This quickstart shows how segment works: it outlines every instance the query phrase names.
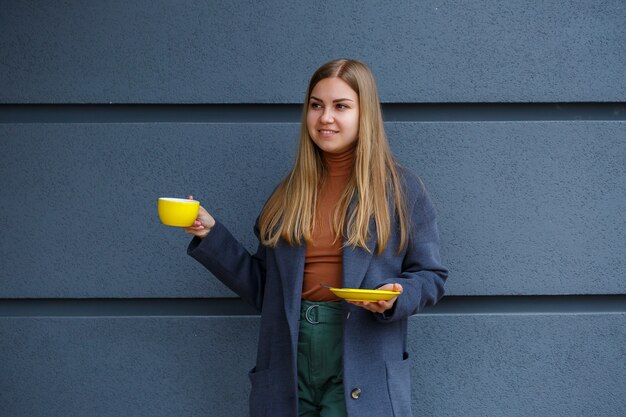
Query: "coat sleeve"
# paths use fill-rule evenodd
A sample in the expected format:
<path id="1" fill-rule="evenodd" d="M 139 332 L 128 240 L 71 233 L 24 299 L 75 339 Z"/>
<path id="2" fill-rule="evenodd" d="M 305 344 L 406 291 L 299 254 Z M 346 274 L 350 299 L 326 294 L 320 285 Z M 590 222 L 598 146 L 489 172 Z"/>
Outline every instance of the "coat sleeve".
<path id="1" fill-rule="evenodd" d="M 221 222 L 217 221 L 206 238 L 201 239 L 195 236 L 188 246 L 187 253 L 205 267 L 229 288 L 237 294 L 245 301 L 260 311 L 262 307 L 266 273 L 266 248 L 259 242 L 258 248 L 255 254 L 250 254 L 237 239 L 236 240 Z M 255 235 L 259 237 L 258 225 L 255 225 Z"/>
<path id="2" fill-rule="evenodd" d="M 444 285 L 448 275 L 448 270 L 442 265 L 439 248 L 439 236 L 435 210 L 429 195 L 423 183 L 419 178 L 415 178 L 415 186 L 410 187 L 411 193 L 407 193 L 410 211 L 410 229 L 408 247 L 402 263 L 402 270 L 400 276 L 386 279 L 381 285 L 392 283 L 402 284 L 403 292 L 397 299 L 392 309 L 382 314 L 376 314 L 378 321 L 394 321 L 403 319 L 420 312 L 426 307 L 433 305 L 444 296 Z"/>

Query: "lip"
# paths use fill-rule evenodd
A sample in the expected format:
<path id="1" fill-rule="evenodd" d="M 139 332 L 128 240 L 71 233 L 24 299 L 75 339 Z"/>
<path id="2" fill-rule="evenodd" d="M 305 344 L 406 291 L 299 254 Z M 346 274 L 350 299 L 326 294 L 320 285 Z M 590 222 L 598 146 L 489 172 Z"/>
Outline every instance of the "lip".
<path id="1" fill-rule="evenodd" d="M 318 129 L 318 132 L 321 137 L 330 137 L 340 132 L 335 130 L 329 129 Z"/>

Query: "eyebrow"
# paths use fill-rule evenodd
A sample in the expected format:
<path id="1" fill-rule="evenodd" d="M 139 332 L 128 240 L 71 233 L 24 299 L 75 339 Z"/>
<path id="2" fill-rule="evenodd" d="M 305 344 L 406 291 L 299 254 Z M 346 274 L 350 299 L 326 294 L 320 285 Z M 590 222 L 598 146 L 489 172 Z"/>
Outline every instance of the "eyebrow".
<path id="1" fill-rule="evenodd" d="M 347 98 L 342 98 L 334 100 L 333 99 L 333 103 L 344 101 L 346 101 L 355 102 L 351 99 Z M 322 102 L 324 101 L 314 96 L 310 96 L 310 101 L 311 99 Z"/>

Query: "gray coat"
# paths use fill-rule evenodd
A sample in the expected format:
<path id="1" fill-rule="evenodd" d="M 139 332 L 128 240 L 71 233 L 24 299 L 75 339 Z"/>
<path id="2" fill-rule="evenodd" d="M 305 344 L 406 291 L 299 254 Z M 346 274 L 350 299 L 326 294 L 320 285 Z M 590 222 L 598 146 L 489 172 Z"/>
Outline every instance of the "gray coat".
<path id="1" fill-rule="evenodd" d="M 349 247 L 343 249 L 343 286 L 349 288 L 376 288 L 386 283 L 401 283 L 404 291 L 398 298 L 392 311 L 378 315 L 344 301 L 343 352 L 343 375 L 348 416 L 411 417 L 411 384 L 408 355 L 406 345 L 408 317 L 437 302 L 443 296 L 447 270 L 440 262 L 438 233 L 433 205 L 423 184 L 417 177 L 404 172 L 408 208 L 411 215 L 411 237 L 408 247 L 397 254 L 399 235 L 395 233 L 383 253 L 378 256 L 375 237 L 369 243 L 372 253 L 362 249 Z M 232 236 L 219 220 L 205 239 L 194 238 L 188 247 L 188 254 L 197 260 L 244 300 L 257 308 L 262 314 L 256 365 L 251 371 L 250 417 L 296 417 L 298 413 L 297 374 L 297 344 L 305 250 L 304 246 L 292 247 L 281 241 L 275 249 L 260 245 L 253 256 Z M 258 227 L 254 228 L 258 237 Z"/>

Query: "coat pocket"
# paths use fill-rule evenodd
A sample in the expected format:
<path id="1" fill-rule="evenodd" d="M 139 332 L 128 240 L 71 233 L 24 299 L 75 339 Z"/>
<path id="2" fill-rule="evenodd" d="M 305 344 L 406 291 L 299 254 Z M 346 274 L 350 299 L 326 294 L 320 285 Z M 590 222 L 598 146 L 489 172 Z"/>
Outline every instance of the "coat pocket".
<path id="1" fill-rule="evenodd" d="M 412 417 L 411 406 L 411 390 L 410 363 L 408 359 L 408 354 L 404 353 L 404 360 L 390 361 L 386 361 L 387 381 L 387 387 L 389 391 L 389 395 L 392 406 L 394 417 Z"/>

